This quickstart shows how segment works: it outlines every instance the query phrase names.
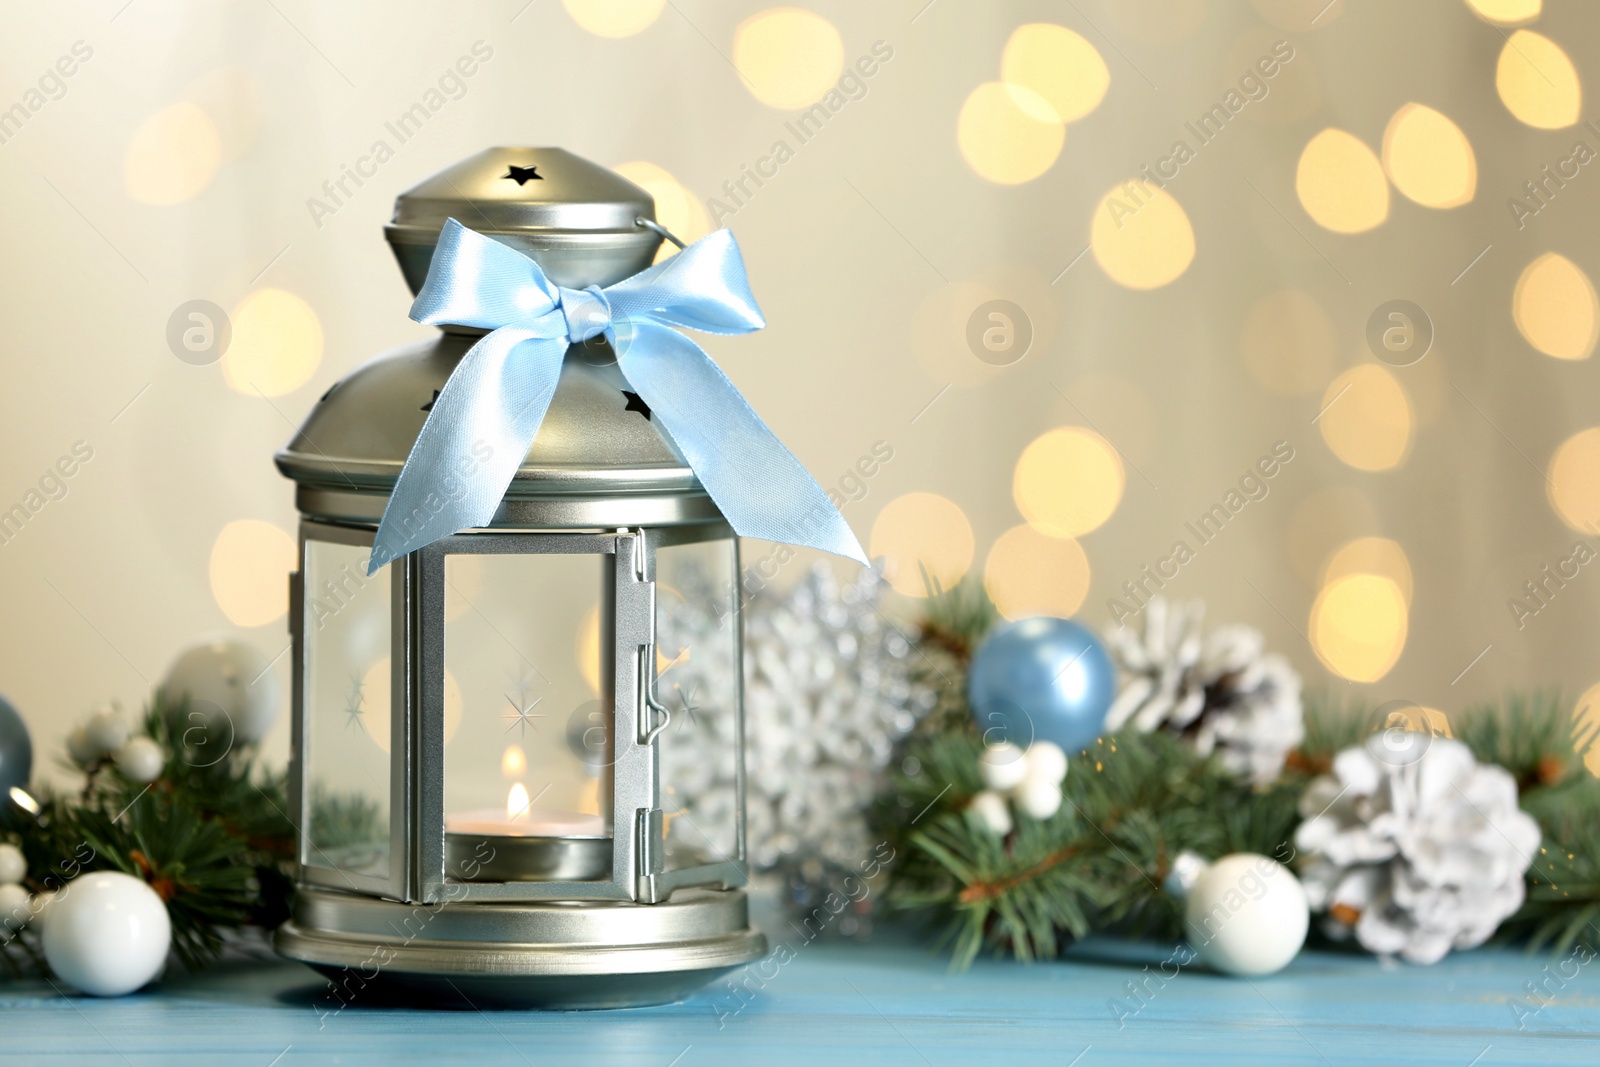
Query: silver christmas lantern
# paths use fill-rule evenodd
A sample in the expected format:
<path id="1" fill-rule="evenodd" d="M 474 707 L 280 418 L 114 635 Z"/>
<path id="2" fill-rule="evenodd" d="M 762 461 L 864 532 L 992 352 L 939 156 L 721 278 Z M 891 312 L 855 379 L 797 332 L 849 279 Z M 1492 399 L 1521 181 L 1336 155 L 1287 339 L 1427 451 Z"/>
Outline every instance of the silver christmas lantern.
<path id="1" fill-rule="evenodd" d="M 438 538 L 368 573 L 381 518 L 441 389 L 484 330 L 449 325 L 437 337 L 384 354 L 351 373 L 323 396 L 276 463 L 295 482 L 302 521 L 291 611 L 294 665 L 293 818 L 301 830 L 296 911 L 275 937 L 279 952 L 328 974 L 345 1000 L 371 989 L 485 1003 L 596 1007 L 666 1002 L 766 951 L 747 917 L 738 541 L 726 517 L 618 365 L 618 350 L 601 334 L 569 345 L 544 420 L 487 524 Z M 647 269 L 663 241 L 649 194 L 617 175 L 558 149 L 485 150 L 399 196 L 387 235 L 413 294 L 422 289 L 449 218 L 533 259 L 569 301 Z M 722 765 L 737 787 L 725 806 L 684 812 L 675 785 L 691 769 L 662 758 L 661 734 L 690 719 L 705 743 L 691 755 L 697 766 Z M 727 623 L 696 636 L 692 647 L 662 647 L 657 620 L 686 596 Z"/>

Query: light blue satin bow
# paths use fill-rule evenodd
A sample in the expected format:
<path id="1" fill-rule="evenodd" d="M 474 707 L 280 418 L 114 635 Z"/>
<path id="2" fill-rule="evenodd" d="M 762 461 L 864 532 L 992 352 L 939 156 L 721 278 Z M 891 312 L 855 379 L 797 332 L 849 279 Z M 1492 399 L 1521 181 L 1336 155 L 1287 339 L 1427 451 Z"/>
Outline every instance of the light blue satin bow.
<path id="1" fill-rule="evenodd" d="M 723 334 L 749 333 L 766 325 L 750 291 L 741 255 L 729 230 L 717 230 L 676 255 L 610 287 L 573 290 L 554 285 L 532 259 L 451 219 L 443 227 L 424 286 L 409 313 L 418 323 L 460 325 L 491 330 L 466 353 L 440 392 L 395 485 L 375 539 L 368 574 L 390 561 L 458 531 L 490 524 L 552 401 L 567 347 L 603 334 L 617 354 L 619 369 L 673 441 L 733 529 L 742 536 L 817 548 L 868 563 L 859 543 L 830 500 L 704 351 L 676 328 Z"/>

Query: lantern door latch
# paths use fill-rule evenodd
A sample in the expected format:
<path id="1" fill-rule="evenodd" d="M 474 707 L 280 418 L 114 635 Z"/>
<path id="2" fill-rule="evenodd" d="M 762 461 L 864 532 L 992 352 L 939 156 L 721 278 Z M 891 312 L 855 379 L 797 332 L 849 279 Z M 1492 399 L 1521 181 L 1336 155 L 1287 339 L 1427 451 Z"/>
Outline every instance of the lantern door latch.
<path id="1" fill-rule="evenodd" d="M 671 722 L 671 710 L 659 701 L 656 694 L 654 669 L 655 645 L 651 643 L 640 646 L 639 676 L 643 714 L 641 718 L 639 741 L 640 745 L 650 745 Z"/>

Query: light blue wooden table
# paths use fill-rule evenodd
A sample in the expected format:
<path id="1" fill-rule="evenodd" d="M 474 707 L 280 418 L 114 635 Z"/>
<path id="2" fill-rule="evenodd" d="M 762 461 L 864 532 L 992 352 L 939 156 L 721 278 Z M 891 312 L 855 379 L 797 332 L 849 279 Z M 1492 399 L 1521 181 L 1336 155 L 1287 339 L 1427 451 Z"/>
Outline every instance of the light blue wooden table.
<path id="1" fill-rule="evenodd" d="M 1312 952 L 1272 978 L 1247 981 L 1187 970 L 1162 986 L 1140 969 L 1168 958 L 1170 948 L 1103 941 L 1079 946 L 1064 960 L 1030 966 L 985 959 L 964 974 L 949 974 L 944 960 L 903 939 L 891 937 L 867 945 L 808 944 L 734 1015 L 734 998 L 722 986 L 670 1007 L 594 1013 L 423 1011 L 353 1005 L 334 1017 L 318 1018 L 319 979 L 306 968 L 277 962 L 229 963 L 200 976 L 174 975 L 150 992 L 117 1001 L 65 997 L 44 982 L 0 982 L 0 1064 L 134 1064 L 378 1065 L 404 1063 L 671 1065 L 880 1063 L 1053 1065 L 1160 1064 L 1431 1064 L 1457 1066 L 1600 1064 L 1600 963 L 1585 966 L 1519 1029 L 1511 1003 L 1528 1004 L 1526 982 L 1541 982 L 1550 957 L 1487 949 L 1453 956 L 1431 969 L 1385 964 L 1360 954 Z M 1118 1021 L 1111 998 L 1131 1008 L 1127 982 L 1144 981 L 1150 991 L 1143 1009 Z"/>

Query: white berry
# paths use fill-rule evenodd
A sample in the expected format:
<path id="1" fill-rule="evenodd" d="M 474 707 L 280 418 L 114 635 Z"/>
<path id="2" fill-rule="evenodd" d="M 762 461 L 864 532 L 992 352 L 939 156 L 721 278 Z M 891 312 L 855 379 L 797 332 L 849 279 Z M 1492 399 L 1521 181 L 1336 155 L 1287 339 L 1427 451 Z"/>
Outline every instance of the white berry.
<path id="1" fill-rule="evenodd" d="M 1060 785 L 1046 778 L 1029 776 L 1012 794 L 1019 808 L 1035 820 L 1045 820 L 1056 814 L 1062 803 L 1062 795 Z"/>
<path id="2" fill-rule="evenodd" d="M 16 884 L 0 885 L 0 932 L 17 930 L 26 924 L 31 917 L 30 895 L 26 889 Z"/>
<path id="3" fill-rule="evenodd" d="M 75 763 L 86 767 L 98 761 L 103 754 L 90 739 L 85 725 L 79 725 L 70 731 L 66 739 L 66 745 L 69 756 Z"/>
<path id="4" fill-rule="evenodd" d="M 998 793 L 986 790 L 975 795 L 972 799 L 969 810 L 993 833 L 998 836 L 1003 836 L 1010 832 L 1013 826 L 1012 819 L 1004 798 Z"/>
<path id="5" fill-rule="evenodd" d="M 0 843 L 0 885 L 20 884 L 26 874 L 26 863 L 23 855 L 17 847 L 8 843 Z"/>
<path id="6" fill-rule="evenodd" d="M 139 784 L 147 784 L 159 778 L 165 763 L 165 756 L 158 743 L 147 737 L 136 737 L 127 741 L 116 753 L 115 759 L 118 771 L 130 781 Z"/>
<path id="7" fill-rule="evenodd" d="M 126 742 L 129 736 L 128 724 L 121 712 L 114 707 L 107 705 L 99 708 L 91 715 L 85 726 L 86 740 L 89 746 L 96 750 L 95 758 L 111 755 Z"/>
<path id="8" fill-rule="evenodd" d="M 1068 761 L 1065 753 L 1056 743 L 1040 740 L 1031 745 L 1026 753 L 1026 777 L 1036 777 L 1045 779 L 1057 785 L 1065 778 L 1068 768 Z"/>
<path id="9" fill-rule="evenodd" d="M 98 996 L 118 996 L 137 990 L 156 976 L 164 965 L 171 942 L 170 921 L 163 900 L 144 881 L 119 872 L 102 871 L 82 875 L 72 881 L 50 906 L 48 921 L 43 925 L 42 942 L 47 963 L 59 977 L 82 992 Z"/>
<path id="10" fill-rule="evenodd" d="M 1185 922 L 1188 938 L 1202 960 L 1218 970 L 1230 974 L 1253 976 L 1272 974 L 1287 965 L 1300 950 L 1309 927 L 1309 910 L 1304 889 L 1291 871 L 1268 857 L 1244 853 L 1227 856 L 1202 870 L 1188 891 L 1185 906 Z"/>
<path id="11" fill-rule="evenodd" d="M 1011 742 L 1000 742 L 986 747 L 979 757 L 979 768 L 981 777 L 989 789 L 1004 792 L 1019 785 L 1027 773 L 1027 766 L 1023 750 Z"/>

